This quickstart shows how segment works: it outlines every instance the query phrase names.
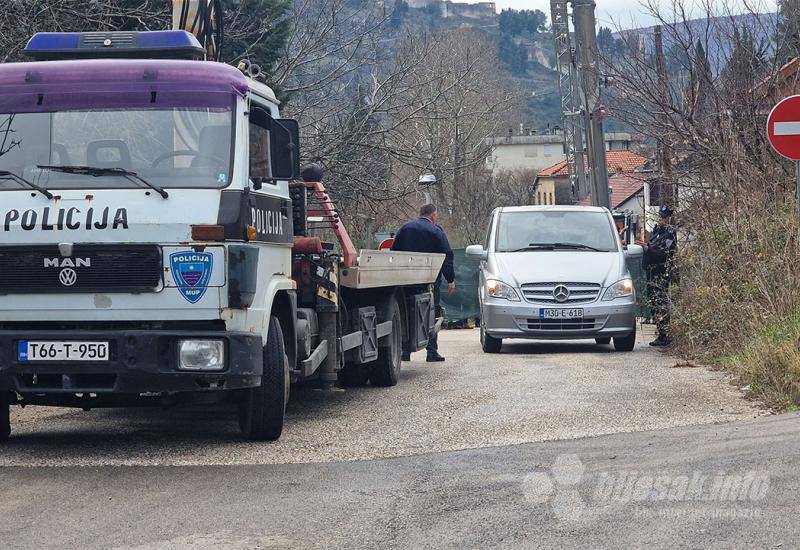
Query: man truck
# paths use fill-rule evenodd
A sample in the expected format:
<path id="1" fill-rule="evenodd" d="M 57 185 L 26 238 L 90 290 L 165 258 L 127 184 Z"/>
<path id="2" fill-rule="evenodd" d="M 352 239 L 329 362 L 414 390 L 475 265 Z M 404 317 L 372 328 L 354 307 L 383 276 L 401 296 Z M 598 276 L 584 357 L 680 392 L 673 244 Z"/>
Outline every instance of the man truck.
<path id="1" fill-rule="evenodd" d="M 436 325 L 431 288 L 444 259 L 442 255 L 355 250 L 316 169 L 300 181 L 298 121 L 281 118 L 276 94 L 247 70 L 204 59 L 207 49 L 188 31 L 38 33 L 25 48 L 32 61 L 0 65 L 0 441 L 11 436 L 10 407 L 43 405 L 84 409 L 148 405 L 169 406 L 185 402 L 228 402 L 238 407 L 239 425 L 246 439 L 273 440 L 281 435 L 292 382 L 318 379 L 320 384 L 392 386 L 398 382 L 402 354 L 422 349 Z M 320 239 L 319 229 L 337 238 Z"/>

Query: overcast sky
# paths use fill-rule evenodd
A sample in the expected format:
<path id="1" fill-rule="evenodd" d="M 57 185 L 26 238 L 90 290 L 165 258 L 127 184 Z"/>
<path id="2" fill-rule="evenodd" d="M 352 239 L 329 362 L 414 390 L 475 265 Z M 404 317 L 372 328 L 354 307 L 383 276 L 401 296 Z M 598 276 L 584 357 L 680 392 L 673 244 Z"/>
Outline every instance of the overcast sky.
<path id="1" fill-rule="evenodd" d="M 653 22 L 646 16 L 640 0 L 596 0 L 597 6 L 597 15 L 602 25 L 611 26 L 612 21 L 622 23 L 623 27 L 628 28 L 636 26 L 648 25 Z M 727 5 L 732 6 L 734 12 L 746 11 L 744 5 L 757 7 L 756 11 L 765 12 L 775 11 L 776 0 L 715 0 L 721 11 Z M 510 8 L 519 9 L 538 9 L 547 13 L 549 20 L 550 7 L 550 0 L 495 0 L 498 9 Z M 658 1 L 665 7 L 672 5 L 672 0 L 651 0 Z M 475 3 L 480 0 L 455 0 L 470 3 Z M 697 0 L 686 0 L 687 5 Z"/>

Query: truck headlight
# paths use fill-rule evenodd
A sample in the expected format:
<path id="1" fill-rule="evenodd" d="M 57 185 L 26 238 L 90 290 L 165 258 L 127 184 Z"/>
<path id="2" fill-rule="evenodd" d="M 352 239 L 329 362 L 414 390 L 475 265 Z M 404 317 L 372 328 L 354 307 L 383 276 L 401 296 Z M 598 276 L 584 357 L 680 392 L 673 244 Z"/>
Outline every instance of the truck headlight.
<path id="1" fill-rule="evenodd" d="M 634 286 L 632 278 L 625 278 L 611 285 L 605 292 L 603 298 L 604 301 L 608 301 L 614 299 L 633 295 L 634 291 Z"/>
<path id="2" fill-rule="evenodd" d="M 510 286 L 500 281 L 491 279 L 486 281 L 486 292 L 489 297 L 498 298 L 517 302 L 521 300 L 515 290 Z"/>
<path id="3" fill-rule="evenodd" d="M 224 341 L 220 340 L 201 340 L 181 340 L 178 342 L 179 358 L 179 363 L 178 367 L 180 370 L 203 371 L 221 371 L 225 369 L 225 350 Z"/>

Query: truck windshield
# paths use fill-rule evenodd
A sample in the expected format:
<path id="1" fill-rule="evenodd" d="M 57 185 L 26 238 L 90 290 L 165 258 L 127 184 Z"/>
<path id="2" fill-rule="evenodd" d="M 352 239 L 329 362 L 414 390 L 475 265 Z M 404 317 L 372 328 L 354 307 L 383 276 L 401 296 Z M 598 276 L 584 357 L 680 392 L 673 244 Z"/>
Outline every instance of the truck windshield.
<path id="1" fill-rule="evenodd" d="M 609 252 L 618 250 L 615 233 L 606 214 L 602 212 L 597 212 L 573 210 L 574 211 L 545 211 L 505 212 L 501 214 L 498 224 L 496 252 L 507 252 L 525 250 L 577 250 Z"/>
<path id="2" fill-rule="evenodd" d="M 229 185 L 232 153 L 231 141 L 233 133 L 231 108 L 194 108 L 112 109 L 33 113 L 0 114 L 0 170 L 22 178 L 48 190 L 141 187 L 129 179 L 116 177 L 114 173 L 89 175 L 72 171 L 41 169 L 42 166 L 77 166 L 132 171 L 159 188 L 221 188 Z M 15 177 L 0 178 L 0 190 L 18 190 L 28 188 Z"/>

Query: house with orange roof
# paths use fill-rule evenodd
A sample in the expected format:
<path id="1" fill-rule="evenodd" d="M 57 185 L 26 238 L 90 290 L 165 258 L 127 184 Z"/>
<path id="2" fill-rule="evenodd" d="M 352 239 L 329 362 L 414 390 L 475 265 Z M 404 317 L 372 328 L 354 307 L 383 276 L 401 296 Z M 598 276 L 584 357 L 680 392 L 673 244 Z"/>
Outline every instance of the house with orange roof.
<path id="1" fill-rule="evenodd" d="M 609 185 L 611 193 L 611 207 L 613 211 L 629 213 L 636 215 L 642 215 L 645 211 L 645 191 L 644 187 L 647 182 L 647 174 L 641 173 L 618 173 L 613 175 L 609 179 Z M 591 205 L 591 196 L 586 196 L 576 204 L 580 205 Z"/>
<path id="2" fill-rule="evenodd" d="M 543 169 L 536 176 L 534 197 L 538 200 L 539 194 L 548 199 L 552 196 L 552 202 L 545 202 L 536 204 L 573 204 L 574 202 L 570 185 L 567 164 L 565 160 Z M 632 174 L 645 172 L 649 169 L 650 159 L 631 151 L 623 151 L 606 151 L 606 157 L 608 172 L 610 181 L 617 174 Z M 612 192 L 612 201 L 614 200 Z"/>

